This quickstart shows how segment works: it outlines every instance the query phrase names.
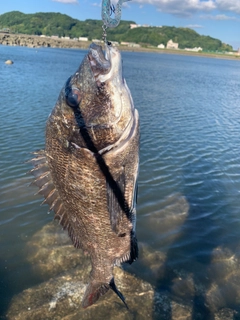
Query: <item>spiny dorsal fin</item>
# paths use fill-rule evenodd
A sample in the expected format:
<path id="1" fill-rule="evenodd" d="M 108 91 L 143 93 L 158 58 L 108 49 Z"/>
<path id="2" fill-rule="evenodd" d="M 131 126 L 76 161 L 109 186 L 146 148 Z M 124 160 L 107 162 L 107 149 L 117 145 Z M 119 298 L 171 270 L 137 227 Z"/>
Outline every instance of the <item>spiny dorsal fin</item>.
<path id="1" fill-rule="evenodd" d="M 35 176 L 35 180 L 31 184 L 36 185 L 39 189 L 38 193 L 43 195 L 45 199 L 42 203 L 43 204 L 47 203 L 50 207 L 49 211 L 54 211 L 55 213 L 54 219 L 57 219 L 64 229 L 67 229 L 70 237 L 75 247 L 79 248 L 80 244 L 78 240 L 74 235 L 73 229 L 70 224 L 63 204 L 59 194 L 53 182 L 48 164 L 46 155 L 44 150 L 40 150 L 33 153 L 35 157 L 27 162 L 33 163 L 34 168 L 32 170 L 28 171 Z"/>

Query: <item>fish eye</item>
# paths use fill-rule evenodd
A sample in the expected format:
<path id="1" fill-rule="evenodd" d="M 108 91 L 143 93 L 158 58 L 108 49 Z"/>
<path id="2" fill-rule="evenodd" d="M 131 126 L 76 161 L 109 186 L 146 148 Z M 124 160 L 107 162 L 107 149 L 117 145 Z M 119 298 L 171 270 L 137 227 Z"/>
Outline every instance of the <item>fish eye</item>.
<path id="1" fill-rule="evenodd" d="M 78 107 L 81 100 L 81 94 L 79 89 L 75 87 L 68 87 L 65 91 L 65 95 L 66 101 L 69 106 L 73 108 L 77 108 Z"/>

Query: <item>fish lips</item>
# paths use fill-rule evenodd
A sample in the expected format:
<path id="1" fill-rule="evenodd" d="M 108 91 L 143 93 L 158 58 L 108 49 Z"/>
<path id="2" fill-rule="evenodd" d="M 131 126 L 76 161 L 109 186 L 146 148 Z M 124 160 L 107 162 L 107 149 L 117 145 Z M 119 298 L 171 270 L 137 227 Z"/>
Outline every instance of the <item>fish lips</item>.
<path id="1" fill-rule="evenodd" d="M 105 44 L 105 55 L 104 53 L 101 46 L 97 45 L 94 43 L 92 43 L 89 48 L 88 57 L 91 68 L 92 71 L 95 78 L 96 82 L 104 82 L 100 80 L 100 77 L 109 74 L 112 68 L 111 49 L 110 51 L 111 45 L 112 44 Z"/>

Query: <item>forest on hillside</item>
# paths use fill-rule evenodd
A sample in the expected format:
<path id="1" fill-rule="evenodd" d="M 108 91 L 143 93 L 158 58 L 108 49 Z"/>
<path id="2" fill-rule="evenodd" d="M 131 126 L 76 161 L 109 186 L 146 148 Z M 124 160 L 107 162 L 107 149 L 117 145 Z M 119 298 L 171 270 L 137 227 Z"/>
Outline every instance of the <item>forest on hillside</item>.
<path id="1" fill-rule="evenodd" d="M 102 35 L 102 21 L 89 19 L 82 21 L 74 19 L 67 15 L 59 13 L 43 13 L 27 14 L 17 11 L 13 11 L 0 15 L 0 29 L 9 28 L 11 33 L 17 33 L 33 35 L 42 35 L 51 36 L 53 35 L 61 37 L 68 36 L 72 38 L 84 37 L 88 37 L 89 40 L 96 39 L 101 39 Z M 108 29 L 108 39 L 112 41 L 116 41 L 120 42 L 124 41 L 137 43 L 143 46 L 156 46 L 162 43 L 166 46 L 167 42 L 171 39 L 179 44 L 179 49 L 199 47 L 206 51 L 233 51 L 232 46 L 223 43 L 218 39 L 213 38 L 209 36 L 204 36 L 189 28 L 177 28 L 173 26 L 151 27 L 140 27 L 132 29 L 130 28 L 130 24 L 135 24 L 135 21 L 122 21 L 116 29 Z"/>

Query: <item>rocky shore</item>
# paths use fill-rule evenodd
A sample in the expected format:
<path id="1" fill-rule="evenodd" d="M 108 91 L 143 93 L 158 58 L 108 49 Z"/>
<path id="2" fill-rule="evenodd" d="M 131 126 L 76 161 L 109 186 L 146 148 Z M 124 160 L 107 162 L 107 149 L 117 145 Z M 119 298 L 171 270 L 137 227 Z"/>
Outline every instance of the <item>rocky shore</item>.
<path id="1" fill-rule="evenodd" d="M 19 46 L 24 46 L 32 48 L 46 47 L 59 48 L 66 48 L 87 49 L 91 43 L 91 41 L 82 41 L 70 39 L 54 38 L 46 37 L 42 37 L 35 35 L 14 34 L 4 33 L 0 33 L 0 45 Z M 147 52 L 171 54 L 186 55 L 207 57 L 236 60 L 240 61 L 240 55 L 218 54 L 213 53 L 193 52 L 182 50 L 160 49 L 152 47 L 131 47 L 120 45 L 119 48 L 121 51 L 140 52 Z"/>
<path id="2" fill-rule="evenodd" d="M 90 42 L 84 42 L 72 40 L 61 39 L 61 38 L 57 39 L 45 37 L 30 35 L 16 34 L 0 33 L 0 44 L 2 45 L 17 46 L 24 46 L 32 48 L 44 47 L 63 48 L 88 48 Z"/>

